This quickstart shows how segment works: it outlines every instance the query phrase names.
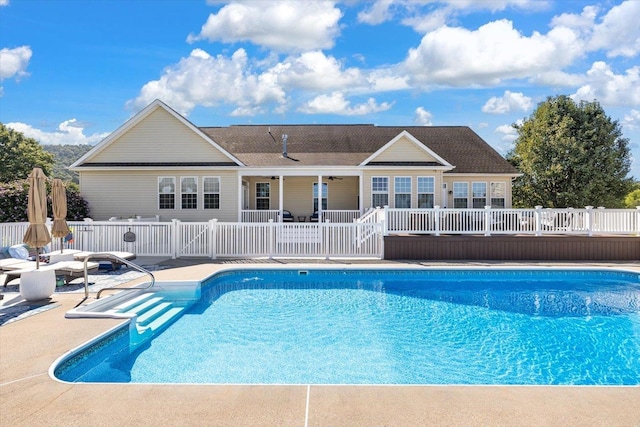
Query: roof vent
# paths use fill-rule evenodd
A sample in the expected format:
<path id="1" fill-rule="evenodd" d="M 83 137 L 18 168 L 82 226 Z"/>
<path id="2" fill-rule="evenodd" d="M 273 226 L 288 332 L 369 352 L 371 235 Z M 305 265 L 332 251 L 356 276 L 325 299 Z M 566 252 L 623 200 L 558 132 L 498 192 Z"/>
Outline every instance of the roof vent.
<path id="1" fill-rule="evenodd" d="M 282 147 L 283 145 L 282 152 L 282 156 L 284 157 L 288 157 L 287 148 L 287 143 L 288 135 L 286 134 L 282 134 Z"/>

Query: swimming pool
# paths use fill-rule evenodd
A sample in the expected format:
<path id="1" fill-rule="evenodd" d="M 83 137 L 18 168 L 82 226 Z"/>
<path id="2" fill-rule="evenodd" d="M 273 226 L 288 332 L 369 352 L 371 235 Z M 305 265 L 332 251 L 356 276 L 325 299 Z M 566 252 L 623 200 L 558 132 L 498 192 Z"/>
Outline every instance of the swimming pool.
<path id="1" fill-rule="evenodd" d="M 63 381 L 82 382 L 294 384 L 505 384 L 640 385 L 640 281 L 638 273 L 596 270 L 314 270 L 244 270 L 217 274 L 202 284 L 202 298 L 188 308 L 174 324 L 140 348 L 130 351 L 128 329 L 122 328 L 90 347 L 66 358 L 55 368 L 55 376 Z"/>

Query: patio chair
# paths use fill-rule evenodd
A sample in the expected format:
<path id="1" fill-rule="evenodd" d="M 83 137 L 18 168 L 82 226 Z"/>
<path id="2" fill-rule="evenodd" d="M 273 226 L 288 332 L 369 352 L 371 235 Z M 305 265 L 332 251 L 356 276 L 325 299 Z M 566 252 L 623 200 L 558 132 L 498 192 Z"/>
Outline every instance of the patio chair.
<path id="1" fill-rule="evenodd" d="M 314 211 L 314 212 L 310 217 L 310 222 L 318 222 L 319 214 L 318 216 L 318 211 Z"/>
<path id="2" fill-rule="evenodd" d="M 294 217 L 291 212 L 287 210 L 283 210 L 282 213 L 282 221 L 285 222 L 292 222 L 294 221 Z"/>
<path id="3" fill-rule="evenodd" d="M 61 261 L 49 264 L 41 262 L 39 270 L 48 271 L 53 270 L 56 276 L 64 279 L 66 285 L 72 280 L 79 277 L 84 277 L 84 262 L 78 261 Z M 13 266 L 5 266 L 0 277 L 0 284 L 6 287 L 7 283 L 12 280 L 20 277 L 23 273 L 36 270 L 36 261 L 27 261 L 26 264 L 15 264 Z M 98 262 L 87 262 L 87 272 L 96 272 L 99 268 Z"/>

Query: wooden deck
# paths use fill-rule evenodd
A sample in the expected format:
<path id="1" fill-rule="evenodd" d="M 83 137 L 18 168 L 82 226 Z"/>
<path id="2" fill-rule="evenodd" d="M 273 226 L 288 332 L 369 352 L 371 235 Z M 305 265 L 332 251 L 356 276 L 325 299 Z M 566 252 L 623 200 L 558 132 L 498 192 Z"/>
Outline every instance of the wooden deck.
<path id="1" fill-rule="evenodd" d="M 506 236 L 458 235 L 434 236 L 430 235 L 392 235 L 384 237 L 384 259 L 389 260 L 492 260 L 517 261 L 640 261 L 640 237 L 630 236 L 602 236 L 594 237 L 565 235 L 551 236 L 530 236 L 526 235 Z"/>

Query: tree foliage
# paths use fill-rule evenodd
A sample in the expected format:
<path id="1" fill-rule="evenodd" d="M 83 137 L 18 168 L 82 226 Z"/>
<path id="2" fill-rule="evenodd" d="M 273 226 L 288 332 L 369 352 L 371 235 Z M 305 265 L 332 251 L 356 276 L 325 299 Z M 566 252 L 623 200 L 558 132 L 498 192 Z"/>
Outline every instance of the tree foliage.
<path id="1" fill-rule="evenodd" d="M 22 133 L 13 130 L 0 123 L 0 166 L 0 182 L 9 182 L 27 177 L 34 167 L 40 167 L 48 177 L 53 170 L 54 158 L 52 154 L 46 152 L 40 144 L 34 139 L 25 137 Z"/>
<path id="2" fill-rule="evenodd" d="M 67 169 L 69 166 L 81 157 L 93 147 L 90 145 L 71 145 L 45 145 L 43 149 L 54 155 L 54 161 L 52 177 L 59 178 L 66 182 L 70 182 L 79 183 L 78 174 Z"/>
<path id="3" fill-rule="evenodd" d="M 640 189 L 636 189 L 627 194 L 624 200 L 624 204 L 626 208 L 635 208 L 639 206 L 640 206 Z"/>
<path id="4" fill-rule="evenodd" d="M 27 179 L 13 181 L 9 183 L 0 183 L 0 216 L 0 223 L 13 222 L 24 222 L 28 221 L 27 214 L 28 195 L 29 185 Z M 89 210 L 88 203 L 80 195 L 77 185 L 66 184 L 67 208 L 67 215 L 66 219 L 70 221 L 80 221 L 89 216 Z M 47 197 L 48 215 L 52 218 L 51 191 L 51 185 L 47 184 Z"/>
<path id="5" fill-rule="evenodd" d="M 519 131 L 514 148 L 506 157 L 523 174 L 514 183 L 513 192 L 514 206 L 575 207 L 592 206 L 621 207 L 625 196 L 631 188 L 632 182 L 627 176 L 631 162 L 628 139 L 623 137 L 619 124 L 608 117 L 598 102 L 581 102 L 577 104 L 568 96 L 547 97 L 523 124 L 513 126 Z"/>

